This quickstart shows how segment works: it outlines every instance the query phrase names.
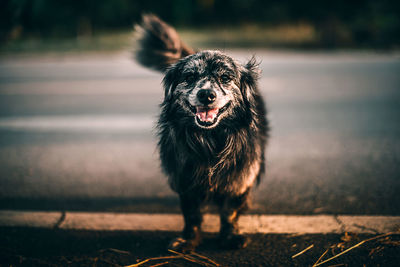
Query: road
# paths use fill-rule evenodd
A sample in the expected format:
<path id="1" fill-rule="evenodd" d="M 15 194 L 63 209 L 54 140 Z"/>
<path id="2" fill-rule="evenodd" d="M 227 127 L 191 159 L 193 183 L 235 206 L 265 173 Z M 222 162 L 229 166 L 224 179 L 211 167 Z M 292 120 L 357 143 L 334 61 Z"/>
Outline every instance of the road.
<path id="1" fill-rule="evenodd" d="M 0 59 L 0 209 L 81 209 L 172 212 L 179 211 L 175 194 L 168 188 L 165 177 L 160 170 L 157 152 L 155 123 L 162 98 L 161 75 L 138 66 L 127 51 L 109 54 L 63 55 L 16 57 L 7 56 Z M 259 86 L 266 100 L 272 127 L 271 137 L 267 150 L 267 172 L 261 184 L 254 191 L 253 212 L 280 214 L 367 214 L 400 215 L 400 56 L 396 54 L 334 52 L 328 53 L 316 52 L 312 53 L 234 50 L 227 52 L 243 62 L 253 54 L 261 61 L 262 75 Z"/>

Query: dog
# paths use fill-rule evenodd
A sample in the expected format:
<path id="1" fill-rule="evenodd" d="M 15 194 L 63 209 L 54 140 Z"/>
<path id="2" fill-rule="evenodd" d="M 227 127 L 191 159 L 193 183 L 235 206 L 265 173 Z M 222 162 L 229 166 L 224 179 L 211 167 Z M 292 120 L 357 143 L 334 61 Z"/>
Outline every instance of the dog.
<path id="1" fill-rule="evenodd" d="M 239 216 L 248 208 L 250 191 L 260 180 L 265 168 L 264 150 L 267 143 L 269 128 L 265 105 L 257 85 L 260 71 L 254 57 L 243 65 L 231 57 L 219 51 L 196 51 L 182 42 L 175 29 L 154 15 L 147 14 L 140 25 L 136 25 L 138 47 L 135 54 L 138 62 L 144 66 L 163 72 L 164 99 L 161 105 L 161 112 L 158 122 L 159 149 L 162 169 L 168 177 L 171 188 L 178 194 L 184 219 L 184 228 L 181 236 L 173 240 L 170 245 L 171 249 L 183 252 L 190 252 L 198 246 L 201 240 L 202 207 L 208 204 L 216 204 L 220 214 L 220 228 L 219 239 L 222 246 L 228 248 L 244 248 L 250 240 L 239 232 L 238 225 Z"/>

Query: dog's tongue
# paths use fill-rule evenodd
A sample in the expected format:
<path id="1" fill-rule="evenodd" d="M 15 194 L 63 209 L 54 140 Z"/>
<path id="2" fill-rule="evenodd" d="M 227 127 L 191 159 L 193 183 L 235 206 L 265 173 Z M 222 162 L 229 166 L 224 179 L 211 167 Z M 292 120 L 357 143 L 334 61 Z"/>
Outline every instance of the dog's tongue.
<path id="1" fill-rule="evenodd" d="M 208 109 L 204 107 L 197 107 L 196 110 L 196 115 L 201 121 L 208 122 L 212 122 L 216 117 L 218 113 L 219 109 L 217 108 L 212 109 Z"/>

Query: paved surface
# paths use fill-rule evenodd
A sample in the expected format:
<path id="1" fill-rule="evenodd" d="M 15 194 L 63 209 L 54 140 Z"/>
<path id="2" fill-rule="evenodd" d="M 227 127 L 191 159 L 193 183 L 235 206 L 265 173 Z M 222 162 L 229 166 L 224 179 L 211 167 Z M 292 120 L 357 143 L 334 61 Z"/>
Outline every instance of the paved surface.
<path id="1" fill-rule="evenodd" d="M 16 58 L 12 57 L 0 58 L 0 209 L 131 211 L 138 212 L 179 212 L 175 195 L 168 187 L 159 167 L 154 126 L 162 94 L 160 86 L 161 75 L 141 68 L 132 61 L 128 52 L 114 54 L 74 55 Z M 254 194 L 253 212 L 280 214 L 364 214 L 400 215 L 400 89 L 400 58 L 398 54 L 342 53 L 287 53 L 239 50 L 230 53 L 243 61 L 254 53 L 261 62 L 263 73 L 260 83 L 261 90 L 267 101 L 272 128 L 270 144 L 267 150 L 267 175 Z"/>
<path id="2" fill-rule="evenodd" d="M 52 212 L 34 212 L 12 211 L 0 211 L 0 226 L 37 227 L 68 229 L 101 230 L 113 231 L 118 230 L 141 231 L 173 231 L 178 232 L 183 229 L 183 220 L 181 215 L 171 214 L 134 214 L 118 213 Z M 278 234 L 287 233 L 306 234 L 329 233 L 343 233 L 347 232 L 376 234 L 381 233 L 396 232 L 400 232 L 400 216 L 340 216 L 318 215 L 306 216 L 284 215 L 245 215 L 240 218 L 239 224 L 241 233 L 250 233 Z M 219 229 L 219 217 L 216 215 L 208 214 L 204 216 L 203 231 L 217 233 Z"/>

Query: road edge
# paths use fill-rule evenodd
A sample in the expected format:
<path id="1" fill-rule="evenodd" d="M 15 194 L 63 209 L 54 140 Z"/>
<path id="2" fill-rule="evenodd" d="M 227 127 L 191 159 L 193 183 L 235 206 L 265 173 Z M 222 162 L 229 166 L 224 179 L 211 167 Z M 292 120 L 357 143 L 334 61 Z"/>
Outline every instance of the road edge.
<path id="1" fill-rule="evenodd" d="M 177 214 L 156 214 L 134 213 L 90 212 L 55 212 L 0 210 L 0 226 L 7 227 L 31 227 L 52 228 L 70 230 L 90 230 L 113 231 L 119 230 L 134 231 L 180 231 L 183 227 L 183 220 L 181 215 Z M 346 232 L 378 234 L 379 233 L 396 232 L 400 232 L 400 216 L 362 216 L 340 215 L 306 215 L 302 216 L 294 215 L 243 215 L 239 221 L 240 232 L 246 233 L 283 234 L 283 233 L 292 234 L 345 233 Z M 219 219 L 218 215 L 210 214 L 205 214 L 202 227 L 204 232 L 217 232 L 219 229 Z"/>

